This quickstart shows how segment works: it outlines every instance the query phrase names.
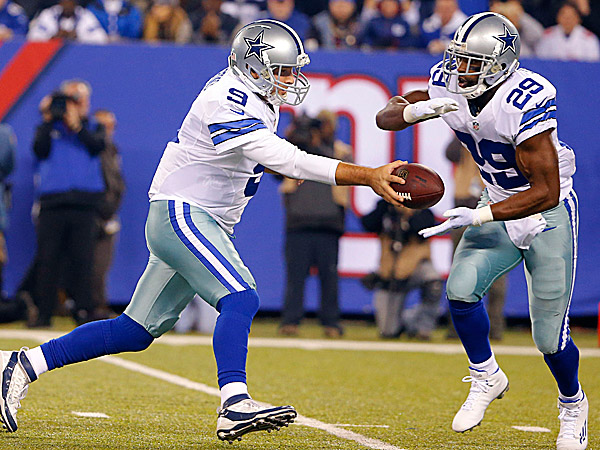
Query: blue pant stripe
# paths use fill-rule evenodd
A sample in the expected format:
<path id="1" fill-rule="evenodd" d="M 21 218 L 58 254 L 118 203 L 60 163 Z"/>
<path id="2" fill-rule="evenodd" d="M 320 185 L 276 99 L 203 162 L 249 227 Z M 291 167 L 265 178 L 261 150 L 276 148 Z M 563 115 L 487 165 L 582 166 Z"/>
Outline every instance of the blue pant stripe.
<path id="1" fill-rule="evenodd" d="M 230 274 L 246 289 L 250 289 L 249 285 L 235 269 L 232 265 L 218 250 L 198 229 L 192 220 L 190 212 L 190 205 L 187 203 L 183 203 L 184 216 L 186 223 L 194 234 L 207 249 L 209 251 L 216 257 Z M 238 292 L 235 290 L 231 292 Z"/>
<path id="2" fill-rule="evenodd" d="M 175 201 L 170 199 L 168 203 L 169 207 L 169 215 L 172 226 L 176 234 L 182 242 L 211 273 L 216 278 L 222 283 L 224 287 L 232 293 L 237 292 L 237 291 L 201 253 L 188 239 L 180 228 L 176 220 L 175 205 Z M 189 204 L 188 206 L 188 213 L 189 211 Z"/>
<path id="3" fill-rule="evenodd" d="M 559 338 L 559 343 L 558 347 L 559 351 L 564 350 L 570 338 L 569 316 L 575 277 L 577 261 L 577 253 L 578 249 L 577 245 L 578 235 L 578 202 L 577 197 L 574 191 L 571 191 L 565 200 L 563 201 L 568 213 L 573 236 L 572 241 L 572 269 L 571 290 L 569 295 L 569 299 L 561 327 Z M 571 207 L 570 200 L 573 204 L 573 208 Z"/>

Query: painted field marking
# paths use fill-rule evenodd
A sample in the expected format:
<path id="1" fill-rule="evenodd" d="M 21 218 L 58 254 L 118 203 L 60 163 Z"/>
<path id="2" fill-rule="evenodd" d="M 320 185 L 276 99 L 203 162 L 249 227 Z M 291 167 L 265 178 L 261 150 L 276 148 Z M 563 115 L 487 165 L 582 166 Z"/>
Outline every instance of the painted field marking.
<path id="1" fill-rule="evenodd" d="M 109 416 L 103 413 L 95 412 L 86 412 L 72 411 L 72 414 L 76 415 L 76 416 L 92 418 L 110 418 Z"/>
<path id="2" fill-rule="evenodd" d="M 189 389 L 220 397 L 220 391 L 213 387 L 187 379 L 186 378 L 113 356 L 104 356 L 99 359 L 110 364 L 165 381 Z M 405 450 L 379 440 L 367 437 L 351 431 L 304 416 L 298 415 L 295 421 L 297 424 L 325 431 L 340 438 L 354 441 L 368 448 L 380 450 Z M 263 402 L 257 402 L 262 406 L 268 408 L 274 406 Z"/>
<path id="3" fill-rule="evenodd" d="M 250 338 L 249 346 L 255 348 L 293 348 L 307 350 L 342 350 L 399 352 L 446 354 L 464 354 L 464 350 L 461 344 L 443 344 L 399 342 L 361 341 L 341 340 L 335 341 L 323 339 L 277 338 Z M 60 332 L 28 330 L 0 329 L 0 339 L 26 339 L 44 342 L 50 339 L 58 337 L 67 332 Z M 167 334 L 155 340 L 156 344 L 179 346 L 197 345 L 202 346 L 212 346 L 212 336 L 179 335 Z M 523 346 L 493 345 L 495 355 L 530 356 L 540 357 L 540 353 L 534 346 Z M 592 348 L 579 348 L 581 358 L 600 357 L 600 349 Z"/>
<path id="4" fill-rule="evenodd" d="M 334 426 L 345 427 L 356 427 L 375 428 L 389 428 L 389 425 L 384 425 L 364 424 L 343 424 L 339 423 L 337 424 L 333 424 Z"/>
<path id="5" fill-rule="evenodd" d="M 540 432 L 547 433 L 551 432 L 551 430 L 543 427 L 531 426 L 512 426 L 512 428 L 522 431 L 529 432 Z"/>

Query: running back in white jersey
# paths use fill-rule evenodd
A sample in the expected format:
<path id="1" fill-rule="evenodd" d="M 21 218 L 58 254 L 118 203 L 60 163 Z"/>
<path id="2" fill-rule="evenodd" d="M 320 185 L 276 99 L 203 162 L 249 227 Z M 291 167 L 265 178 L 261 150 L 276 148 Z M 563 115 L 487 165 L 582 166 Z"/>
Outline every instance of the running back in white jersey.
<path id="1" fill-rule="evenodd" d="M 229 233 L 233 233 L 233 226 L 238 223 L 249 200 L 256 192 L 265 167 L 294 178 L 308 179 L 335 184 L 335 171 L 339 161 L 308 154 L 275 135 L 280 111 L 277 106 L 271 107 L 241 81 L 229 68 L 215 76 L 207 83 L 192 105 L 182 124 L 175 141 L 168 143 L 156 172 L 149 191 L 150 200 L 181 200 L 205 210 Z"/>
<path id="2" fill-rule="evenodd" d="M 564 199 L 572 189 L 572 176 L 575 172 L 575 158 L 573 150 L 557 138 L 556 99 L 556 89 L 550 82 L 540 75 L 525 69 L 519 69 L 506 80 L 479 114 L 474 117 L 471 113 L 466 99 L 461 95 L 447 92 L 442 75 L 441 62 L 431 69 L 428 91 L 430 98 L 448 97 L 458 101 L 459 111 L 445 114 L 442 118 L 454 131 L 459 139 L 469 150 L 477 164 L 492 201 L 497 202 L 503 200 L 517 192 L 530 188 L 528 181 L 520 171 L 516 163 L 515 148 L 525 140 L 544 131 L 552 129 L 551 138 L 558 154 L 561 189 L 560 200 Z"/>

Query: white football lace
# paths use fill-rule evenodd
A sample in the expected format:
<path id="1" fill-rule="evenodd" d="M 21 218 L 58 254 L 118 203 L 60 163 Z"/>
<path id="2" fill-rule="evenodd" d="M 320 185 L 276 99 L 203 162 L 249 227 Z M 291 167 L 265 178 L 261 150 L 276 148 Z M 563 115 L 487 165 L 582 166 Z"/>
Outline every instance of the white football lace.
<path id="1" fill-rule="evenodd" d="M 560 421 L 561 425 L 559 437 L 567 437 L 571 438 L 576 436 L 576 423 L 580 412 L 580 408 L 578 407 L 571 409 L 562 406 L 558 408 L 561 410 L 558 417 Z"/>
<path id="2" fill-rule="evenodd" d="M 490 386 L 488 385 L 486 380 L 480 380 L 475 378 L 471 376 L 466 376 L 461 380 L 464 382 L 470 382 L 471 386 L 469 394 L 466 400 L 462 406 L 462 409 L 471 410 L 473 406 L 473 404 L 481 393 L 488 393 Z"/>

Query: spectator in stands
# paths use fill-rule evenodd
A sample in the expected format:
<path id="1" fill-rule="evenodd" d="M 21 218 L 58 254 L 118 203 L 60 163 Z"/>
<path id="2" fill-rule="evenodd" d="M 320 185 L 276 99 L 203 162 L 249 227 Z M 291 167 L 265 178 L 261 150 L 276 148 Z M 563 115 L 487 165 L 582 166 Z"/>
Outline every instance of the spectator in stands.
<path id="1" fill-rule="evenodd" d="M 311 24 L 310 19 L 305 14 L 300 12 L 295 9 L 295 0 L 267 0 L 268 18 L 277 20 L 291 26 L 299 36 L 302 41 L 306 40 Z"/>
<path id="2" fill-rule="evenodd" d="M 198 8 L 191 12 L 189 15 L 194 32 L 194 40 L 199 43 L 209 43 L 227 45 L 232 38 L 233 33 L 238 25 L 237 19 L 221 11 L 222 0 L 202 0 Z"/>
<path id="3" fill-rule="evenodd" d="M 108 40 L 108 35 L 94 14 L 90 11 L 77 4 L 76 0 L 60 0 L 59 4 L 43 10 L 37 17 L 32 20 L 28 35 L 28 39 L 36 41 L 48 40 L 54 38 L 60 38 L 79 41 L 85 43 L 105 44 Z"/>
<path id="4" fill-rule="evenodd" d="M 109 306 L 106 291 L 106 285 L 116 242 L 121 226 L 120 219 L 117 213 L 122 201 L 125 190 L 125 183 L 122 175 L 121 164 L 121 157 L 113 139 L 117 122 L 113 112 L 106 110 L 97 110 L 94 114 L 95 120 L 104 127 L 106 139 L 106 148 L 100 155 L 101 166 L 105 189 L 103 198 L 99 205 L 98 233 L 95 245 L 93 270 L 92 275 L 92 292 L 95 309 L 94 314 L 95 319 L 108 318 L 112 312 Z"/>
<path id="5" fill-rule="evenodd" d="M 243 26 L 265 15 L 266 7 L 266 0 L 227 0 L 223 2 L 221 10 L 225 13 L 237 19 L 242 27 Z"/>
<path id="6" fill-rule="evenodd" d="M 39 183 L 38 187 L 40 206 L 37 229 L 38 239 L 34 296 L 35 302 L 39 309 L 39 319 L 33 326 L 49 326 L 57 301 L 57 289 L 61 276 L 61 268 L 68 267 L 68 290 L 75 303 L 73 314 L 75 320 L 79 325 L 93 319 L 93 298 L 91 290 L 91 278 L 93 266 L 98 207 L 103 197 L 104 186 L 99 155 L 106 149 L 104 127 L 91 128 L 88 118 L 91 90 L 88 83 L 81 80 L 67 80 L 61 86 L 61 90 L 43 99 L 41 107 L 43 121 L 37 128 L 33 145 L 33 149 L 39 168 Z M 67 265 L 61 263 L 66 259 Z"/>
<path id="7" fill-rule="evenodd" d="M 187 43 L 191 41 L 192 35 L 192 24 L 186 12 L 179 4 L 179 0 L 155 0 L 146 16 L 145 21 L 143 35 L 144 40 L 149 41 L 169 41 L 179 43 Z"/>
<path id="8" fill-rule="evenodd" d="M 455 136 L 446 149 L 446 158 L 454 164 L 454 207 L 461 207 L 476 208 L 484 187 L 478 167 L 467 150 Z M 490 323 L 490 339 L 498 341 L 502 339 L 505 326 L 504 308 L 507 276 L 503 276 L 494 282 L 487 293 L 487 311 Z M 451 230 L 450 234 L 455 250 L 465 230 L 464 227 Z M 459 339 L 451 320 L 448 327 L 447 339 Z"/>
<path id="9" fill-rule="evenodd" d="M 379 234 L 381 244 L 380 266 L 377 272 L 368 275 L 361 280 L 366 288 L 375 290 L 374 301 L 376 323 L 381 336 L 387 338 L 399 337 L 402 333 L 423 340 L 429 340 L 437 322 L 439 304 L 442 292 L 443 283 L 440 276 L 433 266 L 430 257 L 430 243 L 418 235 L 418 231 L 436 223 L 433 214 L 430 209 L 416 210 L 396 206 L 380 201 L 372 212 L 362 217 L 361 221 L 365 230 Z M 407 294 L 414 289 L 419 289 L 421 298 L 417 307 L 412 310 L 405 310 L 405 302 Z"/>
<path id="10" fill-rule="evenodd" d="M 279 332 L 284 335 L 297 335 L 299 325 L 304 315 L 304 294 L 305 282 L 312 266 L 317 266 L 321 289 L 321 297 L 319 317 L 326 337 L 335 338 L 342 336 L 338 295 L 338 260 L 339 240 L 344 231 L 344 222 L 345 208 L 349 203 L 349 192 L 346 186 L 331 186 L 309 181 L 298 186 L 297 181 L 285 177 L 279 190 L 283 193 L 286 213 L 286 232 L 285 253 L 287 280 L 284 304 Z M 307 152 L 349 161 L 351 150 L 348 146 L 335 140 L 337 117 L 333 112 L 322 111 L 316 120 L 305 115 L 295 118 L 287 134 L 288 140 Z"/>
<path id="11" fill-rule="evenodd" d="M 313 25 L 307 39 L 306 45 L 308 49 L 315 49 L 319 47 L 326 49 L 333 49 L 356 48 L 358 45 L 358 39 L 360 32 L 360 25 L 356 17 L 356 5 L 355 0 L 329 0 L 328 6 L 328 10 L 317 14 L 313 19 Z"/>
<path id="12" fill-rule="evenodd" d="M 492 2 L 490 10 L 503 15 L 509 19 L 515 26 L 519 32 L 521 43 L 520 56 L 535 56 L 535 50 L 543 35 L 544 29 L 542 25 L 534 18 L 525 12 L 520 1 L 516 0 L 502 1 L 496 0 Z"/>
<path id="13" fill-rule="evenodd" d="M 422 32 L 423 46 L 427 48 L 430 53 L 435 54 L 439 54 L 443 52 L 452 38 L 456 30 L 468 17 L 459 9 L 457 0 L 436 0 L 435 5 L 434 14 L 423 21 L 422 28 Z"/>
<path id="14" fill-rule="evenodd" d="M 0 41 L 11 39 L 15 35 L 25 36 L 28 31 L 28 19 L 22 7 L 10 0 L 0 0 Z"/>
<path id="15" fill-rule="evenodd" d="M 119 41 L 123 39 L 137 39 L 141 38 L 143 21 L 141 12 L 135 5 L 128 0 L 96 0 L 87 7 L 96 17 L 107 34 L 110 41 Z"/>
<path id="16" fill-rule="evenodd" d="M 600 61 L 600 43 L 598 37 L 586 29 L 581 24 L 581 16 L 574 2 L 566 1 L 558 11 L 557 18 L 558 25 L 549 28 L 545 31 L 542 39 L 537 48 L 537 56 L 541 58 L 550 59 L 566 60 L 589 61 Z"/>
<path id="17" fill-rule="evenodd" d="M 328 0 L 302 0 L 296 3 L 296 9 L 312 18 L 312 17 L 321 12 L 327 10 L 328 4 Z"/>
<path id="18" fill-rule="evenodd" d="M 361 47 L 366 48 L 395 49 L 403 48 L 417 47 L 419 43 L 418 37 L 414 35 L 408 22 L 404 19 L 401 0 L 381 0 L 378 4 L 378 13 L 366 23 L 364 30 L 361 37 Z"/>

